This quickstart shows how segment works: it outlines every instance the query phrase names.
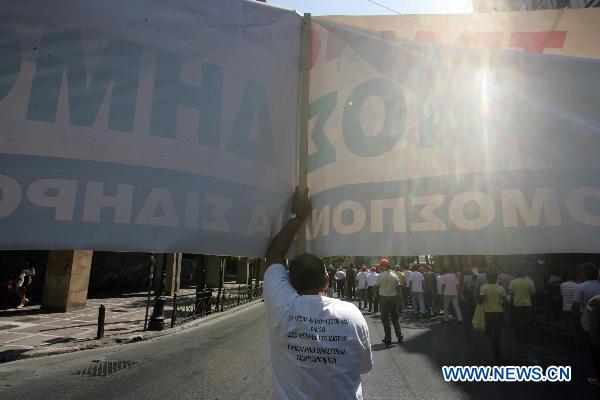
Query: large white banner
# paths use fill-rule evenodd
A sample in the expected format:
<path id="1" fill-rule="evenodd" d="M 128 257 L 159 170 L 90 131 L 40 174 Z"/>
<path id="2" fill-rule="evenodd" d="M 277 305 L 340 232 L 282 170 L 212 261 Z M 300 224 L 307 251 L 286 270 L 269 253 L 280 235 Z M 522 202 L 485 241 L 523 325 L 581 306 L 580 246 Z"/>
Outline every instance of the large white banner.
<path id="1" fill-rule="evenodd" d="M 297 14 L 256 3 L 236 0 L 133 0 L 124 2 L 64 0 L 0 3 L 0 249 L 78 249 L 183 252 L 263 256 L 271 231 L 278 227 L 297 178 L 297 130 L 300 18 Z"/>
<path id="2" fill-rule="evenodd" d="M 393 17 L 376 17 L 360 19 L 361 29 L 353 28 L 352 17 L 324 18 L 313 24 L 313 66 L 311 71 L 308 176 L 314 207 L 307 231 L 309 250 L 319 255 L 507 254 L 573 252 L 600 252 L 600 60 L 480 47 L 407 41 L 373 31 L 402 28 L 402 16 L 393 24 Z"/>

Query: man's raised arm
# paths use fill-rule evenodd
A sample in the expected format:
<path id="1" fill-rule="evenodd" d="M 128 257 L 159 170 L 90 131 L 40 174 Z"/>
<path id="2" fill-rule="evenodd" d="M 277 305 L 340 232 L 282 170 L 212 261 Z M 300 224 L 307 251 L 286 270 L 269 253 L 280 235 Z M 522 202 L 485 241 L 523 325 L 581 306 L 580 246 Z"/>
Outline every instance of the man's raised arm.
<path id="1" fill-rule="evenodd" d="M 277 263 L 283 263 L 286 255 L 294 238 L 302 225 L 310 209 L 310 203 L 308 197 L 308 187 L 303 190 L 296 186 L 292 201 L 291 217 L 276 236 L 272 240 L 267 250 L 266 257 L 266 268 Z"/>

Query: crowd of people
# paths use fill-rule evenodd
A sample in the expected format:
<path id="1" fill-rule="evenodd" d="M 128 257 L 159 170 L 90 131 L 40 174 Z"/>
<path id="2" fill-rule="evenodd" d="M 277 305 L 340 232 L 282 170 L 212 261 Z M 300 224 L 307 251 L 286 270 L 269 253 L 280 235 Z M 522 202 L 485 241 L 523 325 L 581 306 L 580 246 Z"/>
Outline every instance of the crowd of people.
<path id="1" fill-rule="evenodd" d="M 425 264 L 399 265 L 392 266 L 389 260 L 383 258 L 375 265 L 328 267 L 329 285 L 328 296 L 333 297 L 335 292 L 338 298 L 348 301 L 356 301 L 359 309 L 376 313 L 380 312 L 385 331 L 383 343 L 390 344 L 391 321 L 400 343 L 403 338 L 397 320 L 400 313 L 407 310 L 412 312 L 419 318 L 430 318 L 441 317 L 442 321 L 468 322 L 475 329 L 481 329 L 489 339 L 494 357 L 501 360 L 501 333 L 504 328 L 510 328 L 517 339 L 528 339 L 539 322 L 540 314 L 561 320 L 576 342 L 591 353 L 597 376 L 600 376 L 600 279 L 598 267 L 594 264 L 584 262 L 579 269 L 567 269 L 565 280 L 554 271 L 547 281 L 543 296 L 537 293 L 532 277 L 527 275 L 525 269 L 516 269 L 513 276 L 506 270 L 492 266 L 482 267 L 470 267 L 457 271 Z M 390 289 L 389 274 L 393 274 L 398 289 Z M 590 378 L 590 383 L 598 386 L 598 378 Z"/>

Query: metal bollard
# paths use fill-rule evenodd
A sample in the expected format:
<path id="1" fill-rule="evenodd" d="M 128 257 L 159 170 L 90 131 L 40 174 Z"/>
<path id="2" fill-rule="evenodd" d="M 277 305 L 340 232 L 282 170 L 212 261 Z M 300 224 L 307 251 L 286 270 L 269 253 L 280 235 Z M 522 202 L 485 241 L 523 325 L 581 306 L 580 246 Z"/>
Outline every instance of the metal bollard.
<path id="1" fill-rule="evenodd" d="M 102 303 L 99 308 L 98 318 L 97 339 L 99 339 L 103 338 L 104 334 L 105 314 L 105 307 Z"/>

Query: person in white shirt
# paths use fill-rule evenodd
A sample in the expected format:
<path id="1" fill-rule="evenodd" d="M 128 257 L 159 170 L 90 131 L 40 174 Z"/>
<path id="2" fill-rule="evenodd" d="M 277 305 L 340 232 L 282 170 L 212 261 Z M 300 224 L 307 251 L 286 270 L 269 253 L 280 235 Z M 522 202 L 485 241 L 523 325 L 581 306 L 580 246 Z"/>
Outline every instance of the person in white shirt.
<path id="1" fill-rule="evenodd" d="M 578 318 L 582 328 L 586 335 L 589 336 L 590 327 L 589 324 L 589 316 L 586 306 L 589 300 L 593 297 L 600 294 L 600 283 L 598 280 L 598 268 L 595 264 L 589 263 L 584 263 L 583 266 L 586 280 L 576 286 L 573 303 L 572 304 L 572 314 L 574 319 Z"/>
<path id="2" fill-rule="evenodd" d="M 338 294 L 338 298 L 342 299 L 344 296 L 345 290 L 346 272 L 340 267 L 334 276 L 336 281 L 336 285 Z"/>
<path id="3" fill-rule="evenodd" d="M 360 268 L 360 272 L 356 275 L 355 282 L 357 295 L 358 305 L 358 309 L 366 308 L 366 304 L 367 302 L 365 297 L 367 289 L 367 282 L 368 274 L 366 271 L 366 266 L 362 265 Z"/>
<path id="4" fill-rule="evenodd" d="M 441 276 L 440 283 L 442 284 L 444 297 L 444 320 L 447 321 L 448 319 L 448 306 L 451 302 L 458 322 L 463 322 L 461 311 L 458 302 L 458 292 L 459 280 L 453 272 L 446 272 Z"/>
<path id="5" fill-rule="evenodd" d="M 422 273 L 418 270 L 413 270 L 410 275 L 410 280 L 411 296 L 414 310 L 421 315 L 425 315 L 424 290 L 423 285 L 424 277 Z"/>
<path id="6" fill-rule="evenodd" d="M 378 299 L 377 294 L 374 289 L 376 282 L 377 276 L 379 275 L 376 271 L 376 267 L 371 267 L 371 271 L 367 278 L 367 292 L 368 310 L 370 313 L 373 309 L 376 314 L 378 311 Z"/>
<path id="7" fill-rule="evenodd" d="M 361 375 L 370 371 L 372 367 L 372 360 L 368 327 L 364 318 L 356 306 L 351 303 L 323 296 L 328 284 L 328 277 L 323 261 L 314 255 L 304 254 L 291 261 L 288 272 L 283 264 L 285 257 L 309 210 L 308 190 L 301 192 L 297 187 L 292 202 L 292 217 L 270 243 L 266 254 L 267 266 L 264 278 L 264 297 L 267 310 L 274 394 L 277 399 L 362 399 Z"/>
<path id="8" fill-rule="evenodd" d="M 562 299 L 562 310 L 567 318 L 570 314 L 577 284 L 575 281 L 575 271 L 572 269 L 570 269 L 567 274 L 567 281 L 560 284 L 560 291 Z"/>

